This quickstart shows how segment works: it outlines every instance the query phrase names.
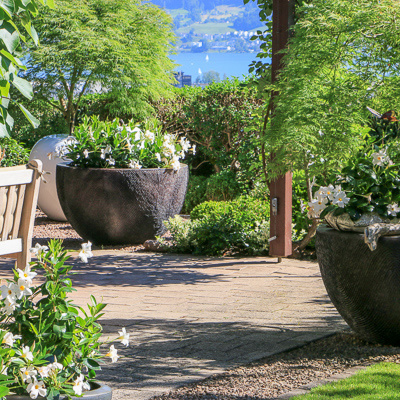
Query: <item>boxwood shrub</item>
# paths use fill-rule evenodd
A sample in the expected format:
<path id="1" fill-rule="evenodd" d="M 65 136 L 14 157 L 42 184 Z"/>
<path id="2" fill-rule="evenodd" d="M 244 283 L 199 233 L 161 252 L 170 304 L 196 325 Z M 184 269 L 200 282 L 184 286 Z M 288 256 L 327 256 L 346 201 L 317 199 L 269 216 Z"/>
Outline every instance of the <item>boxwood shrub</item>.
<path id="1" fill-rule="evenodd" d="M 269 226 L 269 204 L 264 201 L 246 196 L 242 196 L 230 202 L 218 202 L 212 201 L 201 203 L 190 214 L 191 218 L 188 222 L 177 216 L 165 223 L 172 236 L 172 243 L 168 250 L 175 252 L 203 255 L 232 255 L 236 254 L 257 255 L 265 254 L 268 250 Z"/>

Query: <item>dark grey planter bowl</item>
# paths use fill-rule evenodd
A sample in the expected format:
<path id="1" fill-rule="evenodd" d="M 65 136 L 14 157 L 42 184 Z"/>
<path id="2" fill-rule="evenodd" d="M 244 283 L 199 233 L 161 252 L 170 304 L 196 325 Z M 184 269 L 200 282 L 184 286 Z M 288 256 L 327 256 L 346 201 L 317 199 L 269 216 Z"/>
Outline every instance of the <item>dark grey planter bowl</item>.
<path id="1" fill-rule="evenodd" d="M 83 393 L 83 397 L 78 397 L 72 396 L 71 399 L 74 400 L 111 400 L 112 396 L 112 390 L 108 385 L 100 384 L 93 384 L 93 389 L 89 391 Z M 30 400 L 29 395 L 6 395 L 7 400 Z M 67 399 L 67 397 L 60 397 L 60 400 Z M 45 399 L 39 396 L 38 399 Z"/>
<path id="2" fill-rule="evenodd" d="M 142 243 L 164 233 L 166 229 L 163 222 L 181 211 L 185 198 L 189 174 L 187 165 L 182 164 L 179 172 L 168 169 L 109 169 L 72 167 L 65 164 L 58 164 L 56 171 L 56 177 L 57 191 L 61 206 L 70 224 L 84 240 L 89 240 L 97 245 L 111 245 L 134 244 Z"/>
<path id="3" fill-rule="evenodd" d="M 371 251 L 365 243 L 363 234 L 351 232 L 341 232 L 323 225 L 318 228 L 316 236 L 316 251 L 323 281 L 329 296 L 337 310 L 352 329 L 365 339 L 369 341 L 383 344 L 400 345 L 400 236 L 386 236 L 379 239 L 376 251 Z"/>

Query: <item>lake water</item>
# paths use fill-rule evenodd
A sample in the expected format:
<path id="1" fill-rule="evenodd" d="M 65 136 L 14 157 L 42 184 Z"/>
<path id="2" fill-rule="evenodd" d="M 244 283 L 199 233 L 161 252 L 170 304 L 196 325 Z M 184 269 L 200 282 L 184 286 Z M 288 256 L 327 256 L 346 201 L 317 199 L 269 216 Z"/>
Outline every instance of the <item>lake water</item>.
<path id="1" fill-rule="evenodd" d="M 192 75 L 192 82 L 195 82 L 196 78 L 202 73 L 212 70 L 218 72 L 222 80 L 225 73 L 227 77 L 237 77 L 241 79 L 248 74 L 249 64 L 256 59 L 256 53 L 180 53 L 169 57 L 179 64 L 175 71 L 183 71 L 185 75 Z"/>

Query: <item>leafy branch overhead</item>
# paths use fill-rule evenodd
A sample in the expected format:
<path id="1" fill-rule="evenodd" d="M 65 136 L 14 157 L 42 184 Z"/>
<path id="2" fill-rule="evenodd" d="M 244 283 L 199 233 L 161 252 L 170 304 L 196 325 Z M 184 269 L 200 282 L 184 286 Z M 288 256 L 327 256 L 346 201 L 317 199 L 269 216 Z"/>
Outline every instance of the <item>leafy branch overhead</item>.
<path id="1" fill-rule="evenodd" d="M 0 93 L 1 97 L 0 108 L 0 137 L 9 136 L 14 123 L 12 116 L 8 113 L 8 107 L 11 101 L 10 94 L 11 87 L 14 87 L 29 99 L 33 97 L 32 85 L 26 80 L 18 76 L 18 71 L 26 69 L 19 58 L 22 53 L 22 43 L 27 41 L 26 33 L 32 40 L 36 46 L 39 40 L 38 35 L 32 23 L 32 18 L 38 16 L 38 3 L 42 4 L 43 6 L 54 7 L 54 0 L 0 0 L 0 19 L 2 23 L 0 27 Z M 23 105 L 16 102 L 19 106 L 24 114 L 33 126 L 37 127 L 39 122 Z"/>
<path id="2" fill-rule="evenodd" d="M 173 77 L 172 72 L 174 66 L 168 55 L 173 49 L 174 36 L 171 26 L 172 20 L 166 12 L 150 3 L 143 3 L 139 0 L 128 1 L 124 0 L 59 0 L 53 10 L 45 9 L 37 20 L 41 47 L 27 49 L 29 56 L 28 68 L 24 75 L 30 81 L 35 82 L 35 91 L 39 97 L 62 112 L 71 132 L 74 130 L 75 118 L 82 96 L 90 90 L 96 92 L 107 92 L 111 97 L 118 98 L 118 114 L 135 114 L 139 119 L 151 109 L 147 101 L 168 94 Z"/>

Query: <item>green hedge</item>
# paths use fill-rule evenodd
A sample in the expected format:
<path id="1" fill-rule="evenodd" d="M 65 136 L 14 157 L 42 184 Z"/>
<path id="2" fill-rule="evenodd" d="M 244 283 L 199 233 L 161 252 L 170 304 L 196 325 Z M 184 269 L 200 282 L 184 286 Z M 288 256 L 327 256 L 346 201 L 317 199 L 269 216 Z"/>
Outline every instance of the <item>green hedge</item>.
<path id="1" fill-rule="evenodd" d="M 191 213 L 191 218 L 188 222 L 177 216 L 165 223 L 172 236 L 172 245 L 169 249 L 174 252 L 208 255 L 239 254 L 255 255 L 268 253 L 269 225 L 269 206 L 268 202 L 246 196 L 242 196 L 230 202 L 205 202 L 196 207 Z"/>

